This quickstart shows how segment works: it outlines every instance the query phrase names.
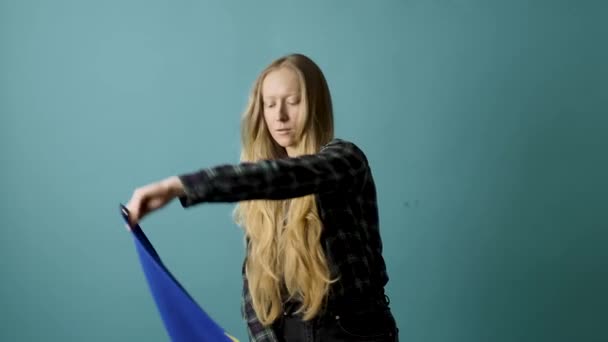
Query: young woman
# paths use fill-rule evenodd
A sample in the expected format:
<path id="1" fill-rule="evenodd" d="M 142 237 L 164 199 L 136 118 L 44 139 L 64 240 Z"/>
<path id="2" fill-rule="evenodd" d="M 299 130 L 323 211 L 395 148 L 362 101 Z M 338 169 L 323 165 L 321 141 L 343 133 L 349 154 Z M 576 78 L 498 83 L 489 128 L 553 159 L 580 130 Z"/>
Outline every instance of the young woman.
<path id="1" fill-rule="evenodd" d="M 234 165 L 221 165 L 171 177 L 135 190 L 127 206 L 134 224 L 151 211 L 162 207 L 176 197 L 184 208 L 204 202 L 238 202 L 234 212 L 235 221 L 244 229 L 246 240 L 246 257 L 243 266 L 243 290 L 242 311 L 251 341 L 398 341 L 397 329 L 384 288 L 388 280 L 379 229 L 375 184 L 366 156 L 354 143 L 334 137 L 332 102 L 324 75 L 312 60 L 302 54 L 293 54 L 278 59 L 265 68 L 255 82 L 242 121 L 242 146 L 241 163 Z"/>

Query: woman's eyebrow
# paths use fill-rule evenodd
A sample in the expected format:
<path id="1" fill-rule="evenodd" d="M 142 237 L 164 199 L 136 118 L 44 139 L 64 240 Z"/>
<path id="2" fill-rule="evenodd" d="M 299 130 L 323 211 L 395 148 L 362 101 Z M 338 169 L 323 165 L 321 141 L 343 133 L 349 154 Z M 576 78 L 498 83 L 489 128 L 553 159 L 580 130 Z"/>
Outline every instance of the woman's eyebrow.
<path id="1" fill-rule="evenodd" d="M 290 93 L 279 95 L 269 95 L 263 96 L 261 97 L 265 100 L 272 100 L 278 98 L 284 98 L 289 97 L 300 96 L 300 94 L 295 92 L 291 93 Z"/>

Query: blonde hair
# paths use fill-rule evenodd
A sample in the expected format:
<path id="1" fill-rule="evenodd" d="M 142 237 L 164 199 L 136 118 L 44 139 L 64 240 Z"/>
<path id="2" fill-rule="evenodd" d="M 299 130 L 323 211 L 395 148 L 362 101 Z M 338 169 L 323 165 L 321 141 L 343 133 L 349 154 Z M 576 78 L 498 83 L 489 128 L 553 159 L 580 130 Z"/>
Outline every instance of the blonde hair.
<path id="1" fill-rule="evenodd" d="M 330 271 L 321 243 L 322 224 L 317 211 L 314 194 L 288 200 L 256 200 L 240 202 L 235 209 L 234 216 L 236 223 L 243 227 L 248 243 L 247 250 L 246 275 L 254 309 L 260 322 L 265 325 L 271 324 L 282 312 L 283 294 L 286 289 L 289 299 L 300 301 L 301 305 L 297 312 L 303 312 L 303 320 L 311 320 L 321 310 L 332 282 Z M 286 157 L 285 149 L 274 141 L 264 121 L 262 97 L 262 84 L 267 74 L 280 68 L 289 68 L 295 72 L 299 80 L 301 95 L 301 109 L 296 136 L 297 145 L 295 149 L 298 156 L 317 153 L 321 147 L 333 139 L 333 113 L 330 93 L 324 76 L 319 67 L 309 58 L 300 54 L 291 54 L 276 60 L 263 70 L 256 80 L 251 91 L 247 107 L 242 116 L 241 138 L 242 142 L 241 161 L 249 162 Z"/>

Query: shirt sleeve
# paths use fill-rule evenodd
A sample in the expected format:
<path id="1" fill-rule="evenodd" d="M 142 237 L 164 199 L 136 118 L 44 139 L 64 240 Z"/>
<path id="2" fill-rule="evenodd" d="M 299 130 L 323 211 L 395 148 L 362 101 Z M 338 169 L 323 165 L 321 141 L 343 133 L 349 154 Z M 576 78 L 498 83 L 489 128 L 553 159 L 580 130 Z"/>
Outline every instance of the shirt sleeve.
<path id="1" fill-rule="evenodd" d="M 236 202 L 245 200 L 264 199 L 285 199 L 299 197 L 315 193 L 334 192 L 342 191 L 347 192 L 359 190 L 364 182 L 368 168 L 366 156 L 355 144 L 339 139 L 334 139 L 322 148 L 318 153 L 290 158 L 285 158 L 252 162 L 244 162 L 234 165 L 226 164 L 200 170 L 196 172 L 178 176 L 184 187 L 184 195 L 179 198 L 183 207 L 187 207 L 203 202 Z"/>

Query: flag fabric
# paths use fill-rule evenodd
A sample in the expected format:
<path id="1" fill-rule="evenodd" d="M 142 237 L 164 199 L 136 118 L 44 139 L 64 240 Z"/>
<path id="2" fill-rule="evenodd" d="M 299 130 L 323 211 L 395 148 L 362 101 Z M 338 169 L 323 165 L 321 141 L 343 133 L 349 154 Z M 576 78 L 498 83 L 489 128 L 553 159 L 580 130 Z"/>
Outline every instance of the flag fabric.
<path id="1" fill-rule="evenodd" d="M 138 224 L 130 227 L 142 269 L 147 280 L 148 286 L 162 319 L 168 334 L 173 342 L 209 342 L 213 341 L 238 342 L 235 338 L 227 334 L 195 301 L 161 261 L 160 257 Z M 120 205 L 121 213 L 125 221 L 129 226 L 128 213 L 126 206 Z"/>

